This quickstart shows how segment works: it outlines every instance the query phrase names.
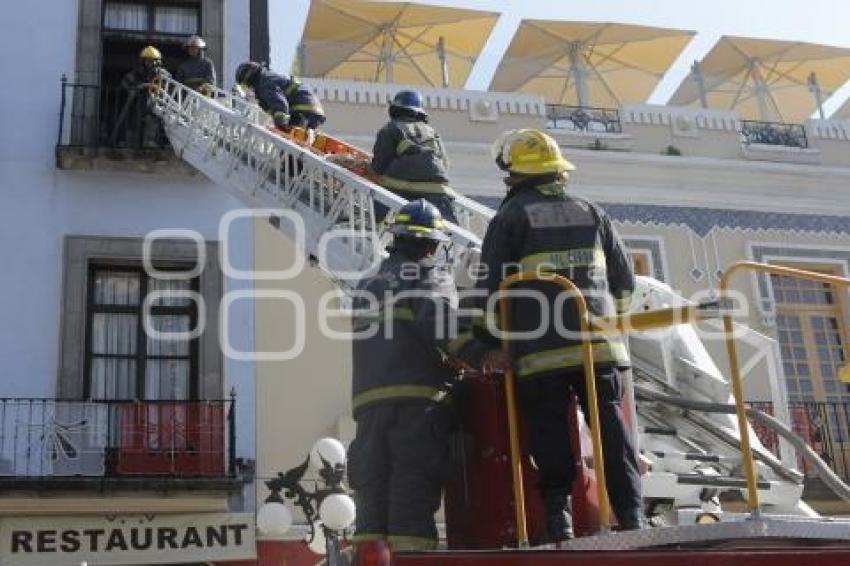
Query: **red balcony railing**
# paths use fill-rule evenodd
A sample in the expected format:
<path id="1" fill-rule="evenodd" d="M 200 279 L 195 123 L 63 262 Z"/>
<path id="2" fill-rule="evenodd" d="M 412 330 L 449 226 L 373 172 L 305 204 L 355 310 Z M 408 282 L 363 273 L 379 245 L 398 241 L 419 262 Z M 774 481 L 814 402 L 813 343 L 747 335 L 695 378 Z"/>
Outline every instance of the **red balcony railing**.
<path id="1" fill-rule="evenodd" d="M 9 398 L 0 400 L 0 476 L 27 477 L 124 477 L 137 476 L 176 477 L 227 477 L 235 475 L 235 423 L 234 400 L 176 401 L 84 401 Z"/>
<path id="2" fill-rule="evenodd" d="M 792 430 L 799 436 L 830 466 L 835 473 L 844 479 L 850 481 L 850 417 L 850 403 L 828 402 L 789 403 Z M 754 430 L 764 446 L 778 455 L 778 439 L 775 432 L 753 421 Z M 802 458 L 798 456 L 798 467 L 808 477 L 817 477 L 817 471 Z M 773 404 L 769 402 L 751 402 L 750 406 L 773 415 Z"/>

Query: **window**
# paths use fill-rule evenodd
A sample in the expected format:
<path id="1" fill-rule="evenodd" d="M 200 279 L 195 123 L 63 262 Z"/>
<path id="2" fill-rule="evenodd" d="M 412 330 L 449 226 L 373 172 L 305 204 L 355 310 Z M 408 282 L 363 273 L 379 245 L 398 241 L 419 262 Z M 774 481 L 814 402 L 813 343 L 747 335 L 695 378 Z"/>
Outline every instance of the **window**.
<path id="1" fill-rule="evenodd" d="M 65 399 L 220 399 L 224 396 L 223 361 L 219 340 L 219 308 L 223 292 L 223 279 L 218 260 L 217 243 L 206 242 L 206 261 L 199 276 L 189 279 L 164 280 L 148 277 L 142 266 L 142 240 L 137 238 L 85 236 L 66 236 L 63 254 L 64 268 L 62 287 L 61 336 L 57 397 Z M 151 291 L 189 290 L 199 293 L 205 305 L 205 328 L 196 340 L 159 340 L 146 336 L 141 316 L 144 299 Z M 196 329 L 198 316 L 196 301 L 181 296 L 166 295 L 151 304 L 151 326 L 162 333 Z M 198 253 L 195 242 L 183 240 L 157 240 L 152 249 L 152 260 L 159 270 L 187 270 L 194 266 Z"/>
<path id="2" fill-rule="evenodd" d="M 189 35 L 200 33 L 200 5 L 196 2 L 152 2 L 148 1 L 130 2 L 116 2 L 108 1 L 104 4 L 103 19 L 103 28 L 105 32 L 128 32 L 137 33 L 148 36 L 155 34 Z"/>
<path id="3" fill-rule="evenodd" d="M 142 269 L 124 266 L 91 266 L 89 278 L 89 297 L 87 313 L 86 397 L 96 399 L 166 399 L 183 400 L 196 397 L 197 355 L 196 340 L 158 340 L 147 335 L 143 327 L 142 310 L 144 299 L 149 291 L 198 290 L 198 279 L 168 280 L 151 279 Z M 195 302 L 189 298 L 164 296 L 155 300 L 151 306 L 151 326 L 161 332 L 188 332 L 195 327 L 197 316 Z"/>
<path id="4" fill-rule="evenodd" d="M 839 402 L 850 401 L 850 386 L 839 381 L 838 370 L 847 363 L 847 342 L 838 295 L 829 284 L 796 278 L 773 275 L 771 280 L 776 306 L 776 318 L 777 334 L 781 350 L 790 401 L 816 401 Z"/>
<path id="5" fill-rule="evenodd" d="M 635 275 L 646 276 L 652 276 L 652 259 L 649 253 L 645 251 L 632 251 L 630 253 L 634 269 Z"/>

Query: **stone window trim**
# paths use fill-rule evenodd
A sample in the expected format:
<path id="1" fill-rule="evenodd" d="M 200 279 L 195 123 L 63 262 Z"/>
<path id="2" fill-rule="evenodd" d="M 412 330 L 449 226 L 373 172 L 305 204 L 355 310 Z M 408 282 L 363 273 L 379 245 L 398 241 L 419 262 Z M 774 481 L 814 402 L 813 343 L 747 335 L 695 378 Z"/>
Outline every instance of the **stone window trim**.
<path id="1" fill-rule="evenodd" d="M 101 265 L 142 265 L 143 238 L 73 235 L 64 237 L 62 265 L 62 294 L 61 298 L 59 360 L 56 390 L 56 397 L 60 399 L 82 399 L 85 391 L 85 341 L 89 267 L 94 263 Z M 198 377 L 197 390 L 199 399 L 224 399 L 223 358 L 219 343 L 219 307 L 224 288 L 223 276 L 220 268 L 217 242 L 206 241 L 206 261 L 199 279 L 199 289 L 206 305 L 206 329 L 198 340 Z M 194 266 L 197 257 L 196 243 L 191 241 L 162 239 L 153 244 L 153 258 L 157 266 Z"/>
<path id="2" fill-rule="evenodd" d="M 813 245 L 799 245 L 778 243 L 750 242 L 747 246 L 747 255 L 751 260 L 762 263 L 786 265 L 793 266 L 797 264 L 804 268 L 819 265 L 836 268 L 836 274 L 846 277 L 850 276 L 850 247 L 821 246 Z M 775 308 L 776 304 L 773 292 L 773 288 L 767 275 L 752 273 L 751 278 L 757 301 L 758 312 L 762 317 L 763 323 L 769 327 L 775 327 Z M 847 315 L 848 301 L 841 300 L 843 310 Z"/>
<path id="3" fill-rule="evenodd" d="M 669 274 L 667 268 L 665 247 L 663 238 L 656 236 L 644 236 L 621 234 L 621 239 L 626 246 L 629 252 L 645 254 L 648 257 L 651 271 L 651 276 L 656 279 L 662 282 L 666 282 L 670 280 Z"/>
<path id="4" fill-rule="evenodd" d="M 104 0 L 80 0 L 78 7 L 77 36 L 75 71 L 76 82 L 80 84 L 100 85 L 102 60 L 102 21 Z M 201 34 L 207 43 L 207 54 L 214 62 L 219 81 L 223 80 L 222 70 L 224 50 L 223 30 L 224 26 L 224 0 L 201 0 Z"/>

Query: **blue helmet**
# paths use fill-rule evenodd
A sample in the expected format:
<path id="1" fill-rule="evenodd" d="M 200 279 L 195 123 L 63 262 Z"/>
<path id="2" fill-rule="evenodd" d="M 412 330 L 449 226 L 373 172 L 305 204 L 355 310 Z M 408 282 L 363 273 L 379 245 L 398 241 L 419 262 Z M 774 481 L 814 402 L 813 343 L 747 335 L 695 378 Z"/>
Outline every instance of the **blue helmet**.
<path id="1" fill-rule="evenodd" d="M 421 95 L 419 92 L 411 90 L 402 90 L 395 94 L 391 104 L 391 107 L 401 108 L 419 114 L 427 115 L 426 111 L 423 108 L 423 100 Z"/>
<path id="2" fill-rule="evenodd" d="M 438 241 L 445 241 L 449 239 L 444 229 L 444 223 L 440 211 L 431 203 L 423 199 L 418 199 L 408 203 L 401 207 L 394 217 L 390 232 L 396 236 L 400 237 Z"/>

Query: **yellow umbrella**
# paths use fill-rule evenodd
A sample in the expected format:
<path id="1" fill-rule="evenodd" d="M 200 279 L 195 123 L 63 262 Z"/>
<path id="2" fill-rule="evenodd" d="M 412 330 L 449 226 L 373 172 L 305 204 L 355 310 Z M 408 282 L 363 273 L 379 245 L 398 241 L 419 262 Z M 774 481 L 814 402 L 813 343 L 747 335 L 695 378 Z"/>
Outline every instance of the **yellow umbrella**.
<path id="1" fill-rule="evenodd" d="M 695 64 L 690 75 L 682 82 L 670 100 L 670 105 L 697 105 L 719 109 L 735 109 L 741 118 L 778 122 L 803 122 L 818 108 L 822 118 L 821 102 L 850 78 L 850 49 L 798 42 L 723 36 L 701 62 Z"/>
<path id="2" fill-rule="evenodd" d="M 663 75 L 695 33 L 690 31 L 610 23 L 523 20 L 497 69 L 489 90 L 530 92 L 542 95 L 549 103 L 579 106 L 617 107 L 622 104 L 642 102 L 647 99 Z"/>
<path id="3" fill-rule="evenodd" d="M 301 75 L 372 81 L 441 86 L 463 87 L 476 58 L 493 28 L 498 17 L 496 13 L 400 2 L 385 2 L 354 0 L 312 0 L 298 56 Z"/>

